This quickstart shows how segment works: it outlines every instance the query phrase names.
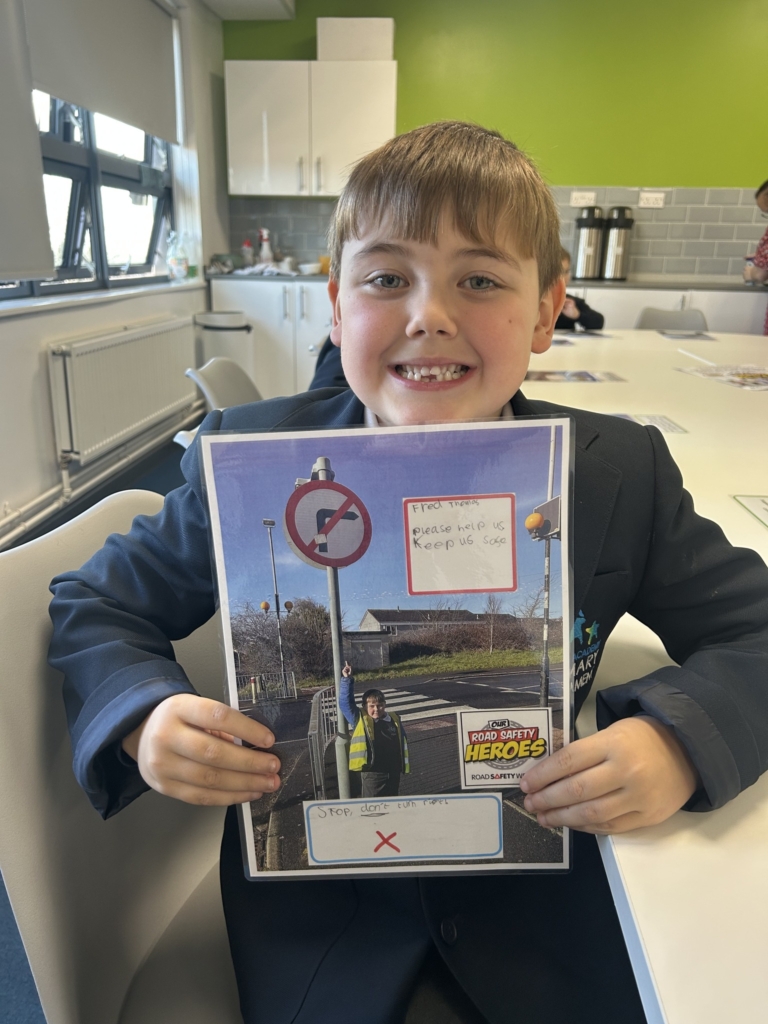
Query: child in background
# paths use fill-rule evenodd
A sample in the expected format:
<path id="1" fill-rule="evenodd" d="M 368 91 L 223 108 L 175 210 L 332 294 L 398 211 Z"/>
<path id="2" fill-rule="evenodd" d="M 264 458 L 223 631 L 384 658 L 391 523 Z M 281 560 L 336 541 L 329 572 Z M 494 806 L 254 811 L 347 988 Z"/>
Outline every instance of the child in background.
<path id="1" fill-rule="evenodd" d="M 566 294 L 563 308 L 556 322 L 556 330 L 574 331 L 577 324 L 586 331 L 596 331 L 601 330 L 604 324 L 604 315 L 590 308 L 584 299 Z M 566 286 L 571 281 L 571 259 L 567 249 L 561 248 L 562 275 Z"/>
<path id="2" fill-rule="evenodd" d="M 331 236 L 332 343 L 340 347 L 349 389 L 320 391 L 210 413 L 200 429 L 257 431 L 460 421 L 568 413 L 574 421 L 574 608 L 600 627 L 601 644 L 626 611 L 656 630 L 679 667 L 667 667 L 598 694 L 598 734 L 575 741 L 528 771 L 522 785 L 526 808 L 545 828 L 574 827 L 574 868 L 568 875 L 502 875 L 245 881 L 234 807 L 228 813 L 221 858 L 222 894 L 245 1024 L 508 1024 L 535 1020 L 543 1024 L 641 1024 L 645 1021 L 593 834 L 618 832 L 662 821 L 682 807 L 699 812 L 720 806 L 755 781 L 768 765 L 768 571 L 756 553 L 731 547 L 718 526 L 698 516 L 659 431 L 629 421 L 526 399 L 519 389 L 532 353 L 547 350 L 565 297 L 556 206 L 533 165 L 512 143 L 476 125 L 442 121 L 395 138 L 357 163 L 338 203 Z M 237 804 L 278 788 L 280 768 L 269 729 L 222 703 L 198 697 L 174 659 L 170 640 L 191 632 L 214 613 L 215 600 L 198 445 L 193 443 L 182 461 L 188 484 L 169 494 L 159 516 L 137 518 L 127 537 L 113 537 L 82 569 L 54 579 L 52 664 L 63 671 L 76 775 L 100 814 L 114 814 L 149 787 L 195 804 Z M 588 693 L 593 673 L 574 679 L 576 715 Z M 260 749 L 229 743 L 230 734 Z"/>
<path id="3" fill-rule="evenodd" d="M 339 705 L 352 731 L 349 752 L 349 770 L 359 773 L 361 781 L 361 796 L 370 798 L 399 795 L 400 775 L 410 773 L 407 735 L 399 717 L 395 712 L 387 712 L 385 695 L 379 689 L 369 689 L 362 694 L 361 709 L 357 708 L 354 698 L 354 679 L 350 663 L 345 663 L 339 683 Z"/>

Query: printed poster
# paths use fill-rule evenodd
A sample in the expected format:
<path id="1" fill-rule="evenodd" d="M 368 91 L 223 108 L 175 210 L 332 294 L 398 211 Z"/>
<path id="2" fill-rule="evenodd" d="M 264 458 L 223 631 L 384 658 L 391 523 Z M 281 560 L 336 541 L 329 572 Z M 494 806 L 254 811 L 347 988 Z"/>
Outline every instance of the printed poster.
<path id="1" fill-rule="evenodd" d="M 222 433 L 201 436 L 205 483 L 211 515 L 213 553 L 224 631 L 228 703 L 272 729 L 282 766 L 280 790 L 239 808 L 246 876 L 254 878 L 568 869 L 570 852 L 568 829 L 543 828 L 524 808 L 520 782 L 527 769 L 568 742 L 572 733 L 570 677 L 564 686 L 563 665 L 572 665 L 569 593 L 571 422 L 560 417 L 470 424 L 258 434 Z"/>

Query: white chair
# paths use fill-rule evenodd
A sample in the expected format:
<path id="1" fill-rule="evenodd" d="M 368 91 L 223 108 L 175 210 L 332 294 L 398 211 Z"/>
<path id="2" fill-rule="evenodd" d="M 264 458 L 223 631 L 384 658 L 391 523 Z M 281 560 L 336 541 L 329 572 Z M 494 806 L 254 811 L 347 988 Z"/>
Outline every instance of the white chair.
<path id="1" fill-rule="evenodd" d="M 639 329 L 663 331 L 677 331 L 706 332 L 708 327 L 705 315 L 701 310 L 693 308 L 678 310 L 668 310 L 646 307 L 640 311 L 634 329 Z"/>
<path id="2" fill-rule="evenodd" d="M 126 532 L 135 514 L 155 514 L 163 502 L 159 496 L 142 490 L 117 493 L 51 533 L 0 555 L 0 866 L 48 1024 L 242 1024 L 219 893 L 218 861 L 224 811 L 194 807 L 148 792 L 106 823 L 94 811 L 74 779 L 59 675 L 45 662 L 50 634 L 48 583 L 54 574 L 81 565 L 112 532 Z M 198 691 L 219 699 L 224 689 L 215 619 L 176 646 L 178 656 Z"/>
<path id="3" fill-rule="evenodd" d="M 223 409 L 236 405 L 245 404 L 261 400 L 261 395 L 248 374 L 233 360 L 223 357 L 214 357 L 198 369 L 190 368 L 185 371 L 186 376 L 193 380 L 202 393 L 210 411 L 214 409 Z"/>

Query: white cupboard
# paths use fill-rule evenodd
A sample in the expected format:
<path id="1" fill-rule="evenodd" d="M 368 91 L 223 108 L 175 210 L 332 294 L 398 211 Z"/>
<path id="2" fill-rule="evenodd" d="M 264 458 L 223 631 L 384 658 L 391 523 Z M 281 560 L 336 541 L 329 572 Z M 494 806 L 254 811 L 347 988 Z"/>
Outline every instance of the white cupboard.
<path id="1" fill-rule="evenodd" d="M 317 355 L 330 329 L 332 312 L 326 281 L 276 280 L 253 281 L 229 278 L 211 281 L 211 304 L 213 310 L 242 310 L 253 329 L 251 333 L 232 332 L 233 340 L 227 339 L 228 352 L 206 351 L 205 358 L 218 354 L 234 359 L 250 376 L 264 398 L 292 395 L 306 390 L 313 376 Z"/>
<path id="2" fill-rule="evenodd" d="M 313 165 L 313 195 L 338 195 L 346 180 L 351 166 L 361 157 L 377 148 L 395 134 L 396 61 L 319 61 L 310 63 L 311 99 L 311 149 Z"/>
<path id="3" fill-rule="evenodd" d="M 590 286 L 587 282 L 572 282 L 568 286 L 569 293 L 584 298 L 588 305 L 605 316 L 605 330 L 634 328 L 640 311 L 646 307 L 673 310 L 689 308 L 700 309 L 705 315 L 709 329 L 714 332 L 762 334 L 768 296 L 765 290 L 757 288 L 753 291 L 739 290 L 669 289 L 605 287 Z"/>
<path id="4" fill-rule="evenodd" d="M 225 61 L 228 185 L 230 194 L 283 196 L 338 195 L 352 163 L 395 135 L 396 95 L 396 61 Z"/>

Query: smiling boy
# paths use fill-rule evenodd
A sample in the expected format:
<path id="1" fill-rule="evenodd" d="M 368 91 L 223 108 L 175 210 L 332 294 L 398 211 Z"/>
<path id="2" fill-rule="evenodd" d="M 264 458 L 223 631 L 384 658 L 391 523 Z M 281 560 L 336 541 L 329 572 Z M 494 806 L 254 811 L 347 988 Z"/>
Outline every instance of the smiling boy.
<path id="1" fill-rule="evenodd" d="M 546 351 L 564 298 L 556 207 L 534 167 L 513 144 L 476 125 L 445 121 L 399 136 L 357 164 L 340 199 L 332 228 L 332 341 L 339 346 L 350 390 L 329 389 L 209 414 L 201 429 L 252 430 L 416 423 L 569 413 L 575 423 L 574 602 L 585 622 L 600 623 L 601 642 L 627 610 L 655 629 L 680 667 L 666 668 L 598 695 L 599 734 L 574 742 L 526 773 L 526 806 L 543 825 L 577 828 L 573 872 L 567 876 L 490 877 L 247 883 L 243 877 L 235 816 L 229 813 L 222 851 L 222 890 L 245 1024 L 373 1024 L 540 1021 L 640 1024 L 644 1019 L 593 838 L 587 832 L 615 832 L 663 820 L 682 806 L 694 811 L 716 808 L 753 782 L 768 764 L 768 570 L 753 552 L 731 548 L 717 526 L 697 516 L 659 431 L 622 420 L 527 400 L 519 390 L 532 352 Z M 52 663 L 63 670 L 78 779 L 103 815 L 115 813 L 149 786 L 189 802 L 231 804 L 256 798 L 280 785 L 270 730 L 222 704 L 198 697 L 174 660 L 169 638 L 188 634 L 214 613 L 214 596 L 197 447 L 192 445 L 182 464 L 189 484 L 170 494 L 154 519 L 138 518 L 126 538 L 115 538 L 80 570 L 54 580 Z M 525 943 L 499 944 L 487 921 L 490 906 L 497 920 L 525 922 Z M 367 966 L 379 963 L 388 980 L 370 1000 Z M 576 675 L 575 712 L 581 707 L 592 680 Z M 233 745 L 223 732 L 263 749 Z"/>

